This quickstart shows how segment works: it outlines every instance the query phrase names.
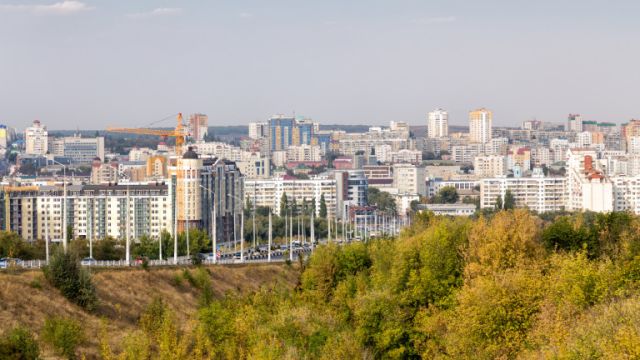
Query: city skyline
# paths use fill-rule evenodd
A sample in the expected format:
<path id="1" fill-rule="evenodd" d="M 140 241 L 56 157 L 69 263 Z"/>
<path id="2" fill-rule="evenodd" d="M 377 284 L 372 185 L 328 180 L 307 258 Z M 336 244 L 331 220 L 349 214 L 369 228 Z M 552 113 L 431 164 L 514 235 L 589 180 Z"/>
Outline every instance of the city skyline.
<path id="1" fill-rule="evenodd" d="M 635 68 L 636 49 L 627 45 L 639 34 L 633 17 L 640 5 L 627 0 L 611 4 L 603 1 L 511 3 L 497 1 L 429 3 L 407 1 L 400 4 L 373 1 L 305 3 L 251 1 L 213 4 L 170 1 L 113 2 L 52 0 L 28 2 L 0 0 L 0 37 L 7 54 L 0 59 L 0 122 L 22 129 L 38 118 L 51 129 L 99 129 L 111 125 L 144 126 L 175 112 L 208 114 L 211 126 L 241 124 L 266 120 L 272 113 L 301 113 L 325 124 L 341 123 L 382 125 L 392 121 L 404 121 L 412 125 L 425 125 L 427 112 L 440 107 L 448 111 L 450 125 L 466 125 L 469 111 L 483 106 L 495 112 L 494 126 L 514 126 L 532 118 L 561 124 L 569 113 L 582 113 L 586 119 L 622 123 L 640 116 L 635 106 L 633 86 L 640 78 Z"/>

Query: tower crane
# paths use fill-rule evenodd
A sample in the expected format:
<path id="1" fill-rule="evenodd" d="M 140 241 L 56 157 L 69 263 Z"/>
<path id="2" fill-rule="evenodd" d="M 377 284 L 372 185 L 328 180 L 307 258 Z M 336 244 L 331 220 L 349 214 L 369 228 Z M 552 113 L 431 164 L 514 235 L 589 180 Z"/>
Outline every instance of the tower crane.
<path id="1" fill-rule="evenodd" d="M 176 141 L 175 152 L 178 156 L 182 154 L 183 150 L 182 148 L 188 135 L 187 129 L 183 123 L 182 113 L 177 113 L 177 124 L 174 130 L 168 130 L 144 128 L 124 128 L 108 127 L 106 131 L 116 133 L 125 133 L 147 135 L 154 135 L 159 136 L 166 140 L 169 137 L 175 137 Z"/>

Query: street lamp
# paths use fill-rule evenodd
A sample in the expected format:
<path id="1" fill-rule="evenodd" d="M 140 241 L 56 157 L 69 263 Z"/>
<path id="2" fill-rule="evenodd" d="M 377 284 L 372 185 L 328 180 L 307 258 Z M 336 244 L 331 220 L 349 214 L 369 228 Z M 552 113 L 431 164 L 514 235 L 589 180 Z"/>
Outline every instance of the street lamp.
<path id="1" fill-rule="evenodd" d="M 241 262 L 244 262 L 244 210 L 244 206 L 242 207 L 241 216 L 241 231 L 240 229 L 241 237 L 241 242 L 240 240 L 241 248 L 241 259 L 240 257 Z M 233 198 L 237 200 L 239 200 L 241 205 L 243 204 L 243 199 L 237 196 L 235 196 L 231 194 L 227 194 L 227 196 Z M 238 238 L 235 236 L 236 232 L 236 224 L 234 220 L 234 240 Z M 236 212 L 235 211 L 235 206 L 234 208 L 234 219 L 235 219 Z"/>
<path id="2" fill-rule="evenodd" d="M 212 207 L 211 213 L 212 218 L 211 231 L 212 240 L 213 258 L 213 264 L 217 264 L 217 227 L 215 196 L 213 192 L 208 188 L 205 187 L 200 184 L 198 184 L 201 188 L 207 191 L 210 195 L 213 202 Z"/>
<path id="3" fill-rule="evenodd" d="M 67 216 L 66 212 L 67 208 L 67 191 L 66 187 L 67 183 L 66 174 L 66 170 L 67 166 L 55 160 L 51 159 L 52 162 L 61 165 L 63 168 L 63 207 L 62 211 L 63 215 L 63 225 L 62 223 L 63 229 L 63 249 L 66 254 L 67 251 Z"/>

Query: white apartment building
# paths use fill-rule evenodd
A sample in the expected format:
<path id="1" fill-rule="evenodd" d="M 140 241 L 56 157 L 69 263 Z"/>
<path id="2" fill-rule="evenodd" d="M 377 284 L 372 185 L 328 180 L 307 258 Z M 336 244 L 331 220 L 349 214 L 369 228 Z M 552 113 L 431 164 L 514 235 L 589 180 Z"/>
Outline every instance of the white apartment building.
<path id="1" fill-rule="evenodd" d="M 448 111 L 441 109 L 436 109 L 436 110 L 429 112 L 427 118 L 427 138 L 439 138 L 448 136 Z"/>
<path id="2" fill-rule="evenodd" d="M 481 208 L 495 208 L 498 197 L 503 199 L 507 191 L 510 191 L 515 200 L 516 207 L 525 207 L 541 213 L 552 211 L 559 211 L 565 209 L 565 190 L 566 178 L 562 177 L 544 177 L 539 174 L 531 177 L 507 178 L 486 178 L 480 180 L 481 198 Z"/>
<path id="3" fill-rule="evenodd" d="M 403 149 L 396 152 L 391 152 L 390 155 L 391 159 L 391 163 L 408 163 L 417 165 L 422 163 L 422 152 L 417 150 Z"/>
<path id="4" fill-rule="evenodd" d="M 25 133 L 25 153 L 31 155 L 43 155 L 47 154 L 48 148 L 48 132 L 46 126 L 43 126 L 39 120 L 34 120 L 31 127 L 26 128 Z"/>
<path id="5" fill-rule="evenodd" d="M 398 194 L 415 194 L 423 196 L 427 196 L 426 185 L 426 168 L 423 166 L 418 166 L 411 164 L 393 164 L 393 187 L 398 188 Z"/>
<path id="6" fill-rule="evenodd" d="M 506 155 L 508 149 L 509 139 L 505 137 L 500 137 L 498 138 L 492 138 L 489 142 L 485 144 L 484 150 L 485 154 L 490 155 Z"/>
<path id="7" fill-rule="evenodd" d="M 640 176 L 615 176 L 610 178 L 613 184 L 613 195 L 614 203 L 613 207 L 615 211 L 630 211 L 636 214 L 640 214 Z"/>
<path id="8" fill-rule="evenodd" d="M 451 154 L 452 160 L 459 163 L 464 162 L 468 163 L 472 162 L 475 157 L 481 155 L 485 154 L 484 148 L 484 144 L 480 143 L 471 143 L 467 145 L 459 145 L 451 146 Z"/>
<path id="9" fill-rule="evenodd" d="M 225 159 L 232 161 L 243 161 L 248 159 L 255 155 L 252 152 L 243 150 L 241 148 L 230 145 L 226 143 L 220 142 L 200 142 L 192 146 L 195 152 L 200 155 L 207 155 Z"/>
<path id="10" fill-rule="evenodd" d="M 271 162 L 269 158 L 260 156 L 257 153 L 256 155 L 244 161 L 240 161 L 236 162 L 236 164 L 241 173 L 248 179 L 266 179 L 271 177 Z"/>
<path id="11" fill-rule="evenodd" d="M 266 122 L 250 122 L 248 128 L 248 133 L 250 138 L 253 139 L 258 139 L 269 136 L 268 135 L 268 123 Z"/>
<path id="12" fill-rule="evenodd" d="M 498 177 L 503 176 L 507 174 L 507 160 L 505 156 L 497 155 L 485 155 L 481 156 L 476 156 L 473 161 L 474 165 L 474 173 L 477 177 L 482 178 L 487 178 Z"/>
<path id="13" fill-rule="evenodd" d="M 304 144 L 296 146 L 289 146 L 286 151 L 287 155 L 287 161 L 306 162 L 317 162 L 322 160 L 322 154 L 320 146 L 316 145 L 309 145 Z"/>
<path id="14" fill-rule="evenodd" d="M 244 194 L 246 199 L 259 206 L 271 207 L 276 215 L 280 215 L 280 205 L 283 193 L 285 193 L 290 204 L 294 199 L 299 207 L 305 199 L 308 202 L 315 201 L 316 216 L 320 215 L 320 206 L 321 198 L 323 194 L 327 208 L 327 213 L 329 218 L 335 217 L 336 211 L 336 180 L 325 177 L 318 177 L 306 180 L 296 179 L 286 179 L 282 178 L 274 179 L 249 179 L 245 180 Z"/>
<path id="15" fill-rule="evenodd" d="M 595 167 L 594 159 L 596 159 L 595 152 L 588 150 L 570 149 L 567 171 L 567 203 L 566 209 L 572 211 L 587 210 L 597 212 L 608 212 L 613 211 L 613 185 L 610 179 L 605 176 L 603 172 Z"/>
<path id="16" fill-rule="evenodd" d="M 146 161 L 148 158 L 156 153 L 156 151 L 152 149 L 145 147 L 141 148 L 135 147 L 130 150 L 128 157 L 129 161 Z"/>
<path id="17" fill-rule="evenodd" d="M 470 112 L 469 116 L 470 138 L 471 142 L 480 143 L 484 144 L 490 141 L 492 137 L 492 111 L 482 108 Z"/>
<path id="18" fill-rule="evenodd" d="M 16 232 L 25 239 L 30 241 L 48 238 L 53 241 L 62 241 L 64 232 L 63 210 L 67 212 L 68 225 L 72 230 L 71 234 L 74 238 L 103 239 L 108 236 L 121 239 L 139 239 L 143 234 L 157 238 L 164 230 L 173 233 L 173 209 L 168 185 L 152 183 L 150 184 L 109 185 L 67 185 L 67 208 L 63 207 L 65 195 L 62 186 L 39 186 L 3 187 L 5 195 L 2 206 L 10 210 L 4 215 L 2 229 Z"/>

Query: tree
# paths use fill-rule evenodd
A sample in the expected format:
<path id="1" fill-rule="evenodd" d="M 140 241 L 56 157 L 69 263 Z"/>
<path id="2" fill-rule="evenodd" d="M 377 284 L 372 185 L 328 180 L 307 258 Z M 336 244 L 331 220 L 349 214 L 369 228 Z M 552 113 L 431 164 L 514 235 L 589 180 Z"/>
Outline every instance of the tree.
<path id="1" fill-rule="evenodd" d="M 498 195 L 496 199 L 495 208 L 497 210 L 501 210 L 503 209 L 503 205 L 502 196 L 500 195 Z"/>
<path id="2" fill-rule="evenodd" d="M 322 218 L 326 218 L 327 216 L 327 208 L 326 201 L 324 195 L 325 194 L 322 194 L 320 200 L 320 217 Z"/>
<path id="3" fill-rule="evenodd" d="M 379 210 L 383 211 L 391 215 L 397 215 L 397 210 L 395 201 L 389 193 L 385 192 L 373 187 L 369 187 L 367 192 L 368 202 L 370 204 L 377 206 Z"/>
<path id="4" fill-rule="evenodd" d="M 451 186 L 445 186 L 440 189 L 436 195 L 433 200 L 434 203 L 444 204 L 449 203 L 449 204 L 456 203 L 458 200 L 459 196 L 455 187 Z"/>
<path id="5" fill-rule="evenodd" d="M 288 199 L 286 193 L 283 193 L 281 197 L 280 204 L 280 216 L 284 216 L 286 214 L 288 206 Z"/>
<path id="6" fill-rule="evenodd" d="M 515 199 L 511 191 L 509 190 L 505 191 L 504 202 L 503 208 L 506 210 L 514 209 L 515 207 Z"/>

